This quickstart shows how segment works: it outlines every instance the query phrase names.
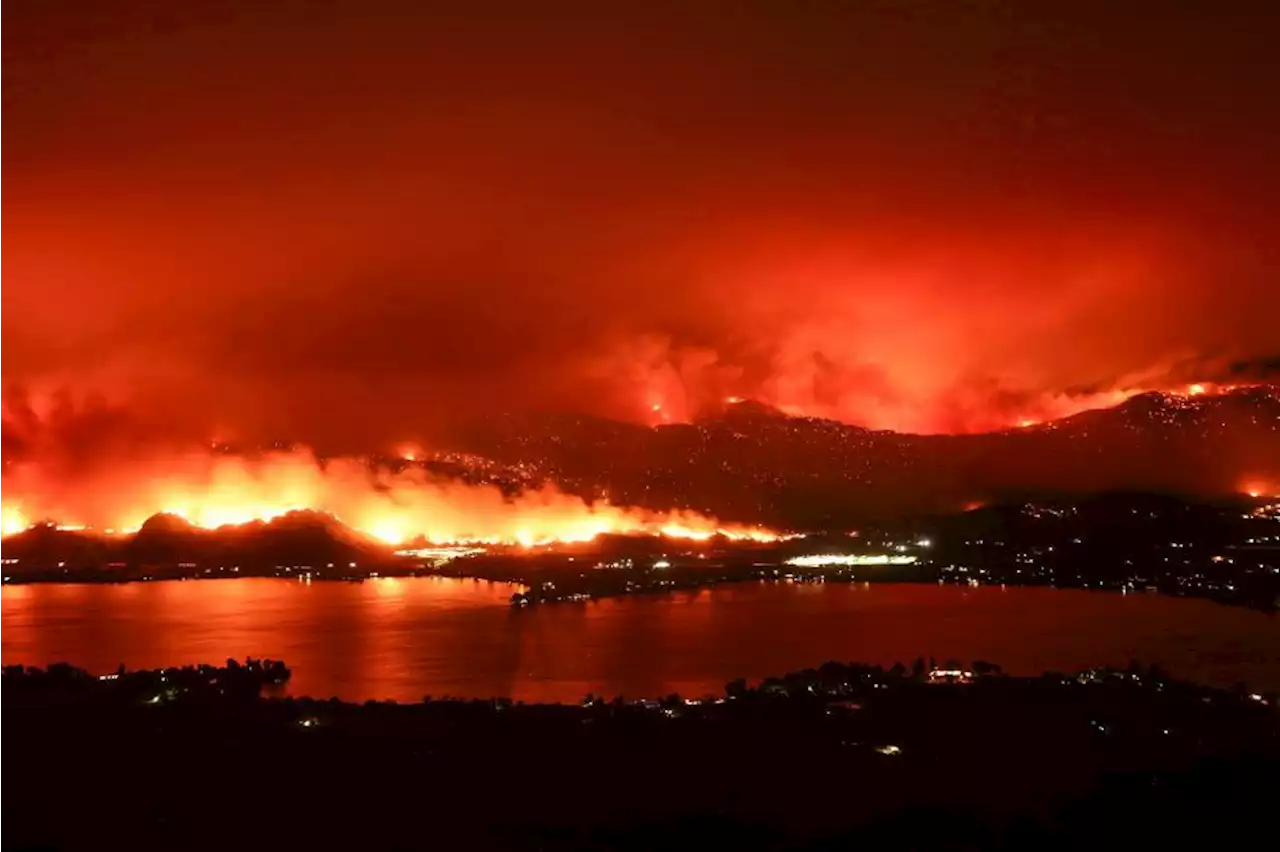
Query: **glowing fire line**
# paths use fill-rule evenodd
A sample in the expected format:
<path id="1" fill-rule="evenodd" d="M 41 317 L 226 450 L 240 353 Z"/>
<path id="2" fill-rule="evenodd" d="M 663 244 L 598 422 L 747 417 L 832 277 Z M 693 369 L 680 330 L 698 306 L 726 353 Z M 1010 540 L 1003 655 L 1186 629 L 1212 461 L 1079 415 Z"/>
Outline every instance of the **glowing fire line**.
<path id="1" fill-rule="evenodd" d="M 540 545 L 589 542 L 603 535 L 649 535 L 696 541 L 719 536 L 742 541 L 774 541 L 778 534 L 759 527 L 727 524 L 693 511 L 659 511 L 588 502 L 548 486 L 509 498 L 496 487 L 468 485 L 436 479 L 415 467 L 399 472 L 372 470 L 357 460 L 331 460 L 323 464 L 299 451 L 252 461 L 233 457 L 197 455 L 159 460 L 141 469 L 119 470 L 79 483 L 68 499 L 65 484 L 47 478 L 38 466 L 16 467 L 5 475 L 0 531 L 6 536 L 21 532 L 40 519 L 56 519 L 58 524 L 118 533 L 134 532 L 153 514 L 171 514 L 202 530 L 271 521 L 294 511 L 312 511 L 332 516 L 347 527 L 394 546 L 416 541 L 435 544 Z M 56 500 L 43 497 L 51 492 L 60 495 Z"/>
<path id="2" fill-rule="evenodd" d="M 624 535 L 649 536 L 678 540 L 701 542 L 720 537 L 733 541 L 774 542 L 790 537 L 759 527 L 720 524 L 713 519 L 689 513 L 679 513 L 685 520 L 679 523 L 652 522 L 618 523 L 603 519 L 595 523 L 589 520 L 569 525 L 560 532 L 548 533 L 522 529 L 512 536 L 439 535 L 420 532 L 395 521 L 376 523 L 369 527 L 350 527 L 386 544 L 396 546 L 416 541 L 431 545 L 452 546 L 476 545 L 538 547 L 562 544 L 588 543 L 606 535 Z M 178 516 L 198 529 L 211 530 L 241 526 L 256 522 L 269 522 L 293 512 L 316 511 L 301 507 L 255 514 L 243 511 L 216 514 L 225 519 L 220 522 L 195 521 L 185 510 L 167 510 L 153 514 Z M 29 521 L 20 510 L 5 507 L 0 525 L 0 536 L 9 537 L 41 525 Z M 104 528 L 97 531 L 107 535 L 130 535 L 139 531 L 140 525 L 121 528 Z M 94 527 L 49 522 L 60 531 L 95 531 Z"/>

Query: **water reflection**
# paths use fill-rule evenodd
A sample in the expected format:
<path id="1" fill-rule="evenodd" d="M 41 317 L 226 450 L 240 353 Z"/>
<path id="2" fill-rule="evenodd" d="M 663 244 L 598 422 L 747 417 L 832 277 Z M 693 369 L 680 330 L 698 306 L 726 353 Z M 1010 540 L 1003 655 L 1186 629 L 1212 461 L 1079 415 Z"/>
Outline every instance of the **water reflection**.
<path id="1" fill-rule="evenodd" d="M 224 660 L 249 654 L 287 659 L 296 673 L 289 691 L 307 695 L 419 700 L 424 694 L 470 696 L 511 695 L 522 700 L 578 700 L 587 692 L 610 695 L 706 694 L 735 676 L 759 677 L 836 658 L 889 663 L 921 655 L 993 660 L 1013 672 L 1072 669 L 1139 658 L 1205 682 L 1228 686 L 1239 679 L 1261 689 L 1280 689 L 1280 630 L 1274 617 L 1201 601 L 1040 589 L 959 588 L 922 585 L 816 585 L 745 584 L 657 597 L 634 597 L 515 611 L 505 605 L 515 587 L 466 579 L 377 579 L 358 584 L 253 579 L 95 586 L 79 585 L 7 586 L 2 591 L 3 663 L 68 661 L 95 671 Z"/>

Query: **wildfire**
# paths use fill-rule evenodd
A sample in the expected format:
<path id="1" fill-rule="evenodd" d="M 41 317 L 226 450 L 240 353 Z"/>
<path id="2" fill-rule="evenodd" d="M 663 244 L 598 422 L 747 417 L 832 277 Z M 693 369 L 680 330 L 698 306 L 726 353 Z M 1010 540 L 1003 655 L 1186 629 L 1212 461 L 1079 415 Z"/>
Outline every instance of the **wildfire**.
<path id="1" fill-rule="evenodd" d="M 163 512 L 177 516 L 198 527 L 209 528 L 271 520 L 294 510 L 312 510 L 331 514 L 348 526 L 393 546 L 418 541 L 434 544 L 502 544 L 532 546 L 590 541 L 603 534 L 650 535 L 689 540 L 705 540 L 717 535 L 739 540 L 770 541 L 778 534 L 759 528 L 726 524 L 693 511 L 662 512 L 585 501 L 549 486 L 509 498 L 497 488 L 442 481 L 413 466 L 400 472 L 371 468 L 358 460 L 340 459 L 321 463 L 305 452 L 270 455 L 260 460 L 202 454 L 167 459 L 70 484 L 46 482 L 41 468 L 25 465 L 5 474 L 5 498 L 19 497 L 21 502 L 4 501 L 3 535 L 25 530 L 33 519 L 55 518 L 60 525 L 88 526 L 106 531 L 134 531 L 149 517 Z"/>
<path id="2" fill-rule="evenodd" d="M 1 506 L 0 511 L 0 535 L 7 536 L 23 531 L 30 526 L 30 521 L 17 507 Z"/>
<path id="3" fill-rule="evenodd" d="M 690 422 L 704 412 L 697 400 L 712 401 L 717 408 L 731 407 L 752 399 L 795 417 L 830 419 L 875 429 L 924 434 L 977 433 L 1015 428 L 1028 429 L 1088 411 L 1111 408 L 1143 394 L 1156 393 L 1185 398 L 1218 396 L 1242 389 L 1249 385 L 1206 382 L 1172 385 L 1162 381 L 1138 380 L 1119 388 L 1089 392 L 1051 393 L 1027 393 L 1028 401 L 1015 410 L 989 404 L 982 398 L 948 397 L 943 403 L 906 394 L 892 400 L 868 401 L 868 397 L 851 389 L 845 396 L 818 401 L 811 395 L 812 382 L 783 382 L 756 387 L 750 396 L 729 395 L 703 396 L 694 395 L 682 401 L 666 388 L 665 379 L 657 379 L 640 390 L 638 418 L 650 426 Z"/>
<path id="4" fill-rule="evenodd" d="M 1258 498 L 1266 496 L 1280 496 L 1280 484 L 1273 484 L 1255 480 L 1244 483 L 1240 488 L 1243 493 L 1251 498 Z"/>
<path id="5" fill-rule="evenodd" d="M 1080 395 L 1046 397 L 1039 401 L 1039 417 L 1023 416 L 1014 420 L 1013 424 L 1019 428 L 1030 428 L 1045 422 L 1064 418 L 1087 411 L 1114 407 L 1142 394 L 1157 392 L 1176 397 L 1193 397 L 1223 395 L 1239 389 L 1244 386 L 1212 383 L 1194 383 L 1178 389 L 1138 387 Z"/>

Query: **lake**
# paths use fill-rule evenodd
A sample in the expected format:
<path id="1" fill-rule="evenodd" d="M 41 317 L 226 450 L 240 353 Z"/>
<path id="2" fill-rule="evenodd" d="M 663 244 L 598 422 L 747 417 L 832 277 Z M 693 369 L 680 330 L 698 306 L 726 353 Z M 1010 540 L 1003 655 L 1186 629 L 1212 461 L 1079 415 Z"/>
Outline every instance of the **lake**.
<path id="1" fill-rule="evenodd" d="M 1 592 L 0 635 L 4 665 L 66 661 L 98 673 L 117 667 L 146 668 L 258 656 L 285 659 L 295 672 L 288 693 L 321 697 L 415 701 L 425 695 L 479 697 L 506 695 L 527 701 L 578 701 L 587 693 L 634 696 L 715 694 L 734 677 L 758 678 L 835 659 L 907 664 L 918 655 L 997 662 L 1014 675 L 1127 663 L 1130 658 L 1160 664 L 1178 676 L 1224 687 L 1241 680 L 1256 689 L 1280 690 L 1280 622 L 1274 616 L 1201 600 L 1037 588 L 968 587 L 906 584 L 734 584 L 696 592 L 622 598 L 512 610 L 506 603 L 515 586 L 469 580 L 420 578 L 308 584 L 288 580 L 250 579 L 93 585 L 6 585 Z"/>

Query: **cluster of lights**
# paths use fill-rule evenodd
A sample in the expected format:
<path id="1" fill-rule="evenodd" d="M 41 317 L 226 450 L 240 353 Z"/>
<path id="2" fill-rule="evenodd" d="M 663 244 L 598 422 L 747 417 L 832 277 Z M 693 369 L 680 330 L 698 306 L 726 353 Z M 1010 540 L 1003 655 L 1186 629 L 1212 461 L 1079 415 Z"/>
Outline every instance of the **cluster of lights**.
<path id="1" fill-rule="evenodd" d="M 1255 509 L 1245 517 L 1250 517 L 1264 519 L 1270 519 L 1280 521 L 1280 502 L 1260 506 Z"/>
<path id="2" fill-rule="evenodd" d="M 1077 398 L 1058 406 L 1051 419 L 1066 417 L 1091 409 L 1106 408 L 1121 404 L 1133 397 L 1152 392 L 1152 388 L 1131 388 L 1107 392 L 1083 398 Z M 1239 389 L 1244 386 L 1210 383 L 1193 383 L 1176 390 L 1161 389 L 1158 392 L 1175 399 L 1188 399 L 1201 396 L 1226 394 Z M 1045 420 L 1024 416 L 1013 421 L 1014 426 L 1024 429 L 1040 426 Z"/>
<path id="3" fill-rule="evenodd" d="M 928 678 L 931 683 L 969 682 L 973 678 L 973 674 L 970 670 L 956 669 L 941 669 L 935 668 L 929 672 Z"/>
<path id="4" fill-rule="evenodd" d="M 438 566 L 460 558 L 485 552 L 482 547 L 454 546 L 446 546 L 442 547 L 427 547 L 396 550 L 395 555 L 405 557 L 424 559 L 429 561 Z"/>
<path id="5" fill-rule="evenodd" d="M 788 558 L 784 564 L 795 567 L 814 568 L 843 566 L 844 567 L 898 565 L 912 564 L 918 561 L 918 557 L 914 555 L 900 554 L 813 554 Z"/>

